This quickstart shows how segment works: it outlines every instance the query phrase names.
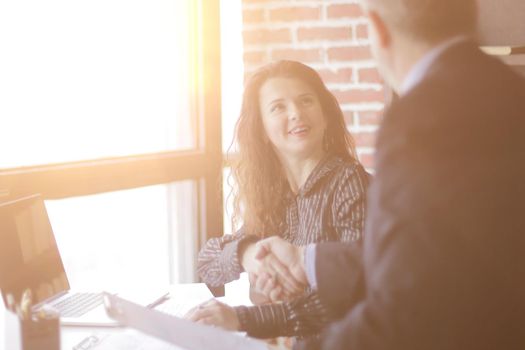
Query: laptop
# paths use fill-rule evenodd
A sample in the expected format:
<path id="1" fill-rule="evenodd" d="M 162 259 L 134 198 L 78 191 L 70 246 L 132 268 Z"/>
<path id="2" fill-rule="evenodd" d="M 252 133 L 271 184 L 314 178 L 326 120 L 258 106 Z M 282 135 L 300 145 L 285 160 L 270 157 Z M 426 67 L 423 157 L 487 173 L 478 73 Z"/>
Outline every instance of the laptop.
<path id="1" fill-rule="evenodd" d="M 3 301 L 7 308 L 9 294 L 14 298 L 15 302 L 19 303 L 24 290 L 30 288 L 33 298 L 33 311 L 37 311 L 45 304 L 50 305 L 58 310 L 60 314 L 61 324 L 73 326 L 117 326 L 116 322 L 107 316 L 103 306 L 102 291 L 72 291 L 70 286 L 43 200 L 38 194 L 0 204 L 0 288 Z M 166 294 L 157 293 L 162 299 Z"/>

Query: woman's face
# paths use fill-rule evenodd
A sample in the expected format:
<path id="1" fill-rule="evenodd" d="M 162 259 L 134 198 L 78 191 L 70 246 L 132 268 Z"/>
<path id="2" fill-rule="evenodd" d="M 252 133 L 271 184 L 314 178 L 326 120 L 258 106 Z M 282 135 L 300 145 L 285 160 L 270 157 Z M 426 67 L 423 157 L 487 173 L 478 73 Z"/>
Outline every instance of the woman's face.
<path id="1" fill-rule="evenodd" d="M 275 77 L 267 80 L 261 87 L 259 91 L 260 113 L 266 134 L 279 156 L 289 160 L 296 159 L 320 158 L 323 153 L 323 138 L 326 127 L 326 123 L 318 97 L 312 88 L 301 80 L 293 78 Z"/>

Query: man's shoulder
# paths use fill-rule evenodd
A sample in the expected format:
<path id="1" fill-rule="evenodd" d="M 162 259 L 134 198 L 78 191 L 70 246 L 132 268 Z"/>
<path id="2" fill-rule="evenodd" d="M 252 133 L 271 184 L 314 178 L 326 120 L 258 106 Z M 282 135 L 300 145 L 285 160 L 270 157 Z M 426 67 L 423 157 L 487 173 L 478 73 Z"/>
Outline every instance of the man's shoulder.
<path id="1" fill-rule="evenodd" d="M 440 171 L 444 169 L 460 171 L 469 166 L 473 168 L 480 164 L 487 167 L 505 167 L 503 156 L 516 157 L 518 148 L 522 150 L 525 115 L 525 80 L 507 66 L 493 57 L 488 57 L 475 48 L 446 57 L 445 61 L 439 62 L 428 77 L 392 105 L 385 114 L 384 121 L 378 136 L 377 161 L 383 167 L 387 159 L 393 167 L 401 161 L 405 161 L 412 167 L 409 171 L 420 171 L 424 166 L 428 169 L 438 167 Z"/>
<path id="2" fill-rule="evenodd" d="M 487 56 L 471 44 L 460 46 L 445 55 L 435 63 L 428 75 L 423 81 L 408 93 L 393 104 L 385 113 L 385 119 L 392 122 L 392 126 L 399 128 L 415 125 L 422 130 L 425 125 L 435 129 L 439 126 L 447 126 L 447 123 L 456 124 L 461 120 L 470 122 L 481 117 L 487 117 L 491 110 L 498 110 L 503 114 L 510 109 L 509 103 L 523 113 L 525 109 L 525 79 L 496 58 Z"/>

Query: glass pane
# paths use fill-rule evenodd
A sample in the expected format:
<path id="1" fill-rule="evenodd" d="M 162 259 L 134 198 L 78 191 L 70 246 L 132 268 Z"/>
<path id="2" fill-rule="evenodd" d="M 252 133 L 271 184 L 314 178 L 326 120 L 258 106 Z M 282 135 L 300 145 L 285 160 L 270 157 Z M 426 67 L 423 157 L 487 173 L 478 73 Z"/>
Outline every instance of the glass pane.
<path id="1" fill-rule="evenodd" d="M 244 66 L 243 59 L 242 16 L 242 5 L 241 0 L 221 0 L 220 4 L 221 16 L 221 61 L 222 85 L 221 89 L 222 93 L 222 141 L 223 153 L 226 153 L 233 140 L 235 124 L 240 113 L 243 89 Z"/>
<path id="2" fill-rule="evenodd" d="M 232 189 L 235 184 L 232 176 L 231 175 L 231 167 L 223 167 L 223 182 L 222 186 L 223 196 L 223 234 L 232 234 L 234 229 L 232 221 L 233 217 L 233 211 L 234 207 L 233 204 L 233 200 Z"/>
<path id="3" fill-rule="evenodd" d="M 89 0 L 9 0 L 0 2 L 0 113 L 2 133 L 0 149 L 12 151 L 0 153 L 0 168 L 21 166 L 194 148 L 195 142 L 189 111 L 189 7 L 192 0 Z"/>
<path id="4" fill-rule="evenodd" d="M 221 0 L 220 4 L 221 16 L 221 54 L 222 90 L 222 143 L 223 155 L 230 151 L 234 153 L 235 149 L 235 145 L 230 149 L 234 135 L 235 124 L 239 116 L 242 101 L 244 72 L 243 61 L 242 18 L 242 4 L 241 0 Z M 230 177 L 231 170 L 228 166 L 223 169 L 223 220 L 224 234 L 229 234 L 233 233 L 232 221 L 233 209 L 233 199 L 231 195 L 231 186 L 234 185 L 233 181 L 233 177 Z"/>
<path id="5" fill-rule="evenodd" d="M 68 277 L 73 288 L 100 288 L 112 290 L 131 290 L 138 285 L 157 286 L 161 287 L 174 282 L 188 282 L 194 281 L 196 241 L 196 181 L 185 181 L 167 185 L 161 185 L 75 198 L 46 201 L 46 206 Z"/>

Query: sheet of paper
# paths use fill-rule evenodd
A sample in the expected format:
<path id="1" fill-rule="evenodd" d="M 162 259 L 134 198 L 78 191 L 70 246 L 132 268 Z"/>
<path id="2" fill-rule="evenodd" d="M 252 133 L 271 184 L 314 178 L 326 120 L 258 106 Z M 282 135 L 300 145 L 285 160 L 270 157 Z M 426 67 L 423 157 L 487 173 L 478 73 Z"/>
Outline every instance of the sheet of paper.
<path id="1" fill-rule="evenodd" d="M 230 306 L 238 306 L 240 305 L 249 306 L 253 305 L 249 297 L 249 292 L 250 286 L 248 276 L 245 272 L 241 274 L 239 279 L 228 283 L 225 286 L 225 296 L 216 299 Z"/>
<path id="2" fill-rule="evenodd" d="M 169 287 L 169 298 L 163 303 L 156 307 L 155 309 L 169 314 L 175 316 L 182 317 L 192 308 L 213 298 L 213 296 L 211 292 L 204 283 L 187 283 L 185 284 L 175 284 Z"/>
<path id="3" fill-rule="evenodd" d="M 6 325 L 5 321 L 6 315 L 6 311 L 3 302 L 0 302 L 0 350 L 5 350 L 6 348 L 6 341 L 7 343 L 6 334 Z"/>
<path id="4" fill-rule="evenodd" d="M 7 350 L 17 350 L 22 349 L 22 344 L 21 333 L 20 322 L 17 315 L 9 311 L 3 311 L 4 315 L 4 324 L 2 328 L 4 332 L 1 342 L 3 347 Z"/>
<path id="5" fill-rule="evenodd" d="M 147 335 L 141 332 L 132 329 L 128 329 L 121 333 L 113 334 L 97 335 L 91 346 L 87 342 L 85 347 L 79 346 L 73 350 L 85 350 L 89 349 L 100 350 L 117 350 L 121 349 L 132 350 L 184 350 L 184 349 L 164 341 Z"/>
<path id="6" fill-rule="evenodd" d="M 195 299 L 199 300 L 204 299 L 206 300 L 214 297 L 211 292 L 207 287 L 205 283 L 181 283 L 179 284 L 174 284 L 169 286 L 168 290 L 171 298 L 178 298 L 190 300 Z"/>
<path id="7" fill-rule="evenodd" d="M 122 324 L 140 331 L 156 338 L 160 339 L 188 350 L 206 350 L 210 349 L 221 350 L 267 350 L 267 344 L 261 341 L 217 328 L 194 323 L 187 320 L 171 316 L 158 311 L 145 308 L 115 296 L 107 295 L 106 300 L 110 316 L 116 319 Z"/>

